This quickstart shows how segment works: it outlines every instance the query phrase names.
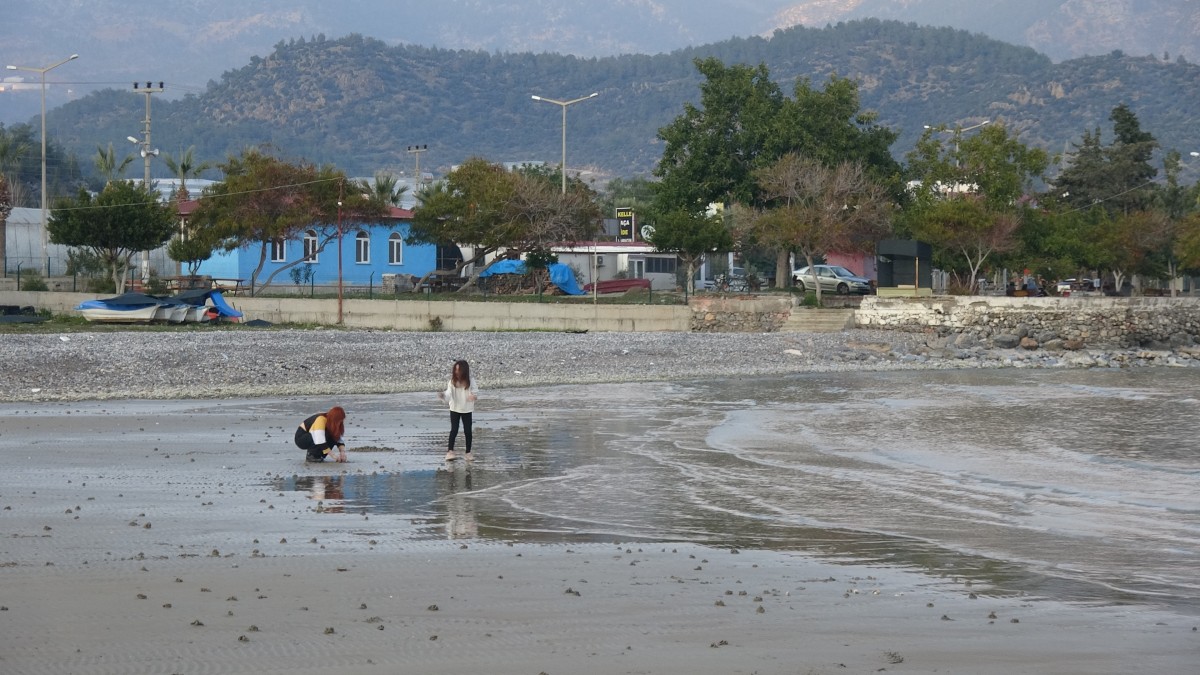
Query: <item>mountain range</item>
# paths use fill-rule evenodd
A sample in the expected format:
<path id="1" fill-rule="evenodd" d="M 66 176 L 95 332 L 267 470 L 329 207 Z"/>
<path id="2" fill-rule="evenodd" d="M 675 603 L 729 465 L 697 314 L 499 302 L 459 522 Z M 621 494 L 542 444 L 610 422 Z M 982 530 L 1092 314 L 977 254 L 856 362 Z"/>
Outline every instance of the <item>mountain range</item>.
<path id="1" fill-rule="evenodd" d="M 359 35 L 280 42 L 274 51 L 224 75 L 201 92 L 173 101 L 152 97 L 154 145 L 174 154 L 195 145 L 197 158 L 218 161 L 251 145 L 272 145 L 288 156 L 336 165 L 357 176 L 379 171 L 408 172 L 419 157 L 424 171 L 443 172 L 473 155 L 496 161 L 558 163 L 561 151 L 561 107 L 530 99 L 536 95 L 561 101 L 598 92 L 599 96 L 569 107 L 569 168 L 612 177 L 648 174 L 663 151 L 656 132 L 698 99 L 700 78 L 693 61 L 712 56 L 728 64 L 765 64 L 787 94 L 799 79 L 819 88 L 833 74 L 859 83 L 862 110 L 877 112 L 879 123 L 900 133 L 892 151 L 901 158 L 928 125 L 951 132 L 989 120 L 1006 124 L 1024 143 L 1064 154 L 1087 132 L 1098 130 L 1111 143 L 1110 111 L 1125 103 L 1166 149 L 1200 150 L 1200 131 L 1194 121 L 1200 106 L 1200 67 L 1185 61 L 1114 53 L 1055 62 L 1035 51 L 963 31 L 865 19 L 822 29 L 794 28 L 778 31 L 769 38 L 738 38 L 655 56 L 637 55 L 587 59 L 555 54 L 504 53 L 397 46 Z M 140 135 L 147 98 L 128 89 L 107 89 L 60 106 L 47 114 L 51 134 L 85 163 L 109 143 L 135 151 L 123 139 Z M 151 162 L 155 177 L 168 176 L 162 162 Z M 415 145 L 428 146 L 416 158 L 408 150 Z"/>
<path id="2" fill-rule="evenodd" d="M 0 59 L 3 63 L 42 68 L 77 52 L 81 58 L 47 75 L 47 101 L 51 108 L 101 88 L 130 86 L 133 81 L 166 81 L 165 98 L 204 93 L 207 83 L 257 57 L 267 56 L 280 41 L 322 36 L 332 39 L 358 32 L 389 44 L 498 53 L 556 53 L 587 58 L 635 54 L 663 54 L 734 38 L 763 37 L 794 26 L 817 27 L 870 17 L 962 29 L 1021 46 L 1030 46 L 1056 61 L 1112 52 L 1200 61 L 1200 3 L 1190 0 L 998 0 L 986 3 L 946 0 L 625 0 L 601 3 L 590 0 L 441 0 L 435 3 L 411 0 L 344 0 L 335 4 L 319 0 L 175 0 L 157 3 L 122 0 L 7 0 L 0 21 Z M 0 123 L 24 122 L 38 113 L 37 74 L 6 72 L 8 82 L 0 84 Z"/>

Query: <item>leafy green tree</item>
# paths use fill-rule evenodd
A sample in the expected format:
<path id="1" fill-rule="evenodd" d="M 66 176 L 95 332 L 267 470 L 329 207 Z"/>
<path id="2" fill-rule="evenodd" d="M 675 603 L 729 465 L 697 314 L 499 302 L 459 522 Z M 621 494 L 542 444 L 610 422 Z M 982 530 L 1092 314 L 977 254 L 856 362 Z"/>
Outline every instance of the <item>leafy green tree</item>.
<path id="1" fill-rule="evenodd" d="M 974 294 L 981 269 L 992 256 L 1017 250 L 1021 244 L 1020 228 L 1025 219 L 1026 199 L 1046 170 L 1050 159 L 1044 150 L 1027 147 L 1014 136 L 1010 136 L 1006 125 L 1002 122 L 986 126 L 967 138 L 955 137 L 950 145 L 935 137 L 936 129 L 927 129 L 907 159 L 910 175 L 919 181 L 906 220 L 911 233 L 931 243 L 947 263 L 956 259 L 964 262 L 965 286 Z"/>
<path id="2" fill-rule="evenodd" d="M 7 219 L 18 200 L 14 192 L 18 171 L 24 158 L 29 152 L 31 147 L 29 141 L 16 134 L 9 134 L 0 123 L 0 265 L 6 264 L 7 258 L 6 244 L 7 230 Z"/>
<path id="3" fill-rule="evenodd" d="M 1193 211 L 1183 218 L 1180 224 L 1178 235 L 1173 244 L 1173 254 L 1179 262 L 1181 268 L 1189 270 L 1200 270 L 1200 211 Z"/>
<path id="4" fill-rule="evenodd" d="M 771 80 L 766 67 L 726 66 L 712 57 L 694 62 L 706 80 L 701 86 L 701 109 L 687 103 L 683 114 L 658 132 L 665 145 L 663 157 L 654 173 L 662 178 L 657 206 L 660 211 L 701 209 L 714 202 L 742 204 L 755 210 L 762 207 L 765 199 L 754 173 L 791 152 L 830 166 L 852 161 L 864 167 L 875 181 L 889 186 L 892 194 L 900 196 L 900 168 L 888 150 L 898 135 L 876 124 L 875 114 L 861 111 L 856 82 L 831 75 L 823 91 L 815 89 L 807 79 L 798 79 L 791 99 Z M 788 249 L 776 249 L 776 268 L 787 268 Z M 788 274 L 777 274 L 776 284 L 782 288 L 789 282 Z"/>
<path id="5" fill-rule="evenodd" d="M 0 123 L 0 180 L 6 183 L 7 195 L 0 208 L 6 203 L 10 208 L 32 203 L 25 187 L 26 176 L 22 171 L 32 153 L 34 145 L 31 128 L 27 125 L 20 125 L 7 129 Z"/>
<path id="6" fill-rule="evenodd" d="M 1052 182 L 1053 191 L 1069 208 L 1082 209 L 1098 206 L 1113 214 L 1127 214 L 1149 207 L 1154 189 L 1153 180 L 1158 171 L 1149 163 L 1158 144 L 1152 135 L 1142 130 L 1135 114 L 1123 104 L 1113 109 L 1110 118 L 1114 123 L 1115 141 L 1109 146 L 1102 145 L 1100 129 L 1085 133 L 1069 163 Z"/>
<path id="7" fill-rule="evenodd" d="M 59 199 L 52 212 L 48 227 L 51 243 L 84 249 L 108 266 L 117 293 L 124 292 L 124 282 L 132 257 L 139 252 L 151 250 L 165 244 L 174 232 L 175 222 L 171 209 L 161 203 L 156 192 L 143 186 L 124 181 L 112 181 L 95 197 L 82 188 L 76 197 Z"/>
<path id="8" fill-rule="evenodd" d="M 1043 177 L 1049 164 L 1049 157 L 1045 149 L 1028 147 L 1014 135 L 1009 135 L 1007 126 L 1001 122 L 984 127 L 977 133 L 960 141 L 956 161 L 959 181 L 977 186 L 977 191 L 991 207 L 999 209 L 1013 208 L 1021 203 L 1022 199 L 1032 194 L 1036 185 Z"/>
<path id="9" fill-rule="evenodd" d="M 653 173 L 661 179 L 658 204 L 666 211 L 682 210 L 688 212 L 702 211 L 713 202 L 751 204 L 755 202 L 752 172 L 761 165 L 761 157 L 768 161 L 775 158 L 767 156 L 768 148 L 776 147 L 779 141 L 774 138 L 784 97 L 780 88 L 770 77 L 766 66 L 726 65 L 716 58 L 695 59 L 694 65 L 706 79 L 700 86 L 700 107 L 686 103 L 682 114 L 658 132 L 658 136 L 665 144 L 662 157 Z"/>
<path id="10" fill-rule="evenodd" d="M 420 196 L 420 204 L 415 212 L 409 238 L 410 243 L 452 244 L 472 247 L 474 255 L 460 264 L 478 263 L 502 248 L 520 252 L 546 252 L 553 243 L 577 241 L 593 236 L 597 231 L 600 215 L 591 190 L 577 181 L 568 183 L 568 192 L 562 194 L 560 182 L 538 172 L 508 171 L 502 166 L 475 157 L 448 174 L 445 181 L 426 190 Z M 460 290 L 473 286 L 468 282 Z"/>
<path id="11" fill-rule="evenodd" d="M 650 243 L 660 252 L 674 252 L 686 267 L 687 291 L 694 294 L 696 270 L 705 256 L 732 248 L 733 240 L 730 230 L 720 215 L 677 209 L 652 217 L 652 229 L 648 230 Z"/>
<path id="12" fill-rule="evenodd" d="M 200 265 L 211 257 L 215 246 L 215 242 L 207 242 L 200 238 L 188 238 L 181 234 L 177 234 L 170 241 L 167 247 L 167 254 L 172 259 L 187 266 L 186 274 L 190 276 L 197 276 Z"/>
<path id="13" fill-rule="evenodd" d="M 1147 271 L 1151 255 L 1164 245 L 1166 233 L 1169 229 L 1169 220 L 1164 212 L 1153 210 L 1139 210 L 1127 214 L 1121 213 L 1099 222 L 1095 234 L 1101 245 L 1101 253 L 1098 268 L 1111 270 L 1116 290 L 1122 289 L 1126 277 Z"/>
<path id="14" fill-rule="evenodd" d="M 1158 172 L 1151 163 L 1152 157 L 1159 144 L 1152 134 L 1141 129 L 1137 116 L 1122 103 L 1111 112 L 1110 119 L 1114 125 L 1115 142 L 1108 150 L 1109 171 L 1115 190 L 1111 197 L 1119 209 L 1125 213 L 1148 207 L 1151 199 L 1150 195 L 1156 187 L 1153 181 Z"/>
<path id="15" fill-rule="evenodd" d="M 220 165 L 225 180 L 206 188 L 191 219 L 204 241 L 220 241 L 220 246 L 228 251 L 258 246 L 258 261 L 251 275 L 250 285 L 251 295 L 261 289 L 258 282 L 274 241 L 293 238 L 309 228 L 317 233 L 317 245 L 310 255 L 322 252 L 329 243 L 337 240 L 351 223 L 370 223 L 382 216 L 386 207 L 358 190 L 346 190 L 347 176 L 332 167 L 319 167 L 306 163 L 289 163 L 257 149 L 250 149 Z M 278 274 L 306 261 L 302 258 L 275 269 L 260 286 L 266 288 Z"/>
<path id="16" fill-rule="evenodd" d="M 515 189 L 513 175 L 501 166 L 479 158 L 472 158 L 447 175 L 445 180 L 421 191 L 407 240 L 411 244 L 459 245 L 472 247 L 474 254 L 470 259 L 462 261 L 459 267 L 482 261 L 514 239 L 514 228 L 508 217 L 506 209 Z"/>
<path id="17" fill-rule="evenodd" d="M 990 255 L 1014 250 L 1020 244 L 1016 235 L 1021 223 L 1021 211 L 1014 209 L 999 209 L 989 204 L 983 196 L 972 194 L 963 194 L 949 197 L 934 203 L 923 212 L 918 235 L 946 251 L 956 253 L 967 265 L 967 286 L 971 294 L 975 294 L 980 270 Z"/>
<path id="18" fill-rule="evenodd" d="M 656 182 L 641 176 L 626 178 L 614 178 L 605 187 L 600 197 L 602 213 L 611 218 L 618 207 L 628 207 L 642 213 L 648 213 L 652 208 L 655 197 Z"/>

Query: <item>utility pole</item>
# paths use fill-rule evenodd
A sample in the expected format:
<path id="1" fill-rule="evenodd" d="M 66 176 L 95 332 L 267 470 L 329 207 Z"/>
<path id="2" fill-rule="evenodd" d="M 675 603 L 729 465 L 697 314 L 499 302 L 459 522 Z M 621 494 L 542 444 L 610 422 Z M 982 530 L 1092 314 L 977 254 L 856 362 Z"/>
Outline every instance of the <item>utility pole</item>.
<path id="1" fill-rule="evenodd" d="M 415 192 L 419 190 L 423 182 L 423 176 L 420 169 L 420 154 L 428 150 L 428 145 L 411 145 L 407 147 L 407 153 L 415 155 L 416 165 L 416 183 L 414 189 L 414 198 L 415 196 Z"/>
<path id="2" fill-rule="evenodd" d="M 145 82 L 143 87 L 139 88 L 139 83 L 134 81 L 133 86 L 134 92 L 145 94 L 145 118 L 143 122 L 143 137 L 140 141 L 132 135 L 126 138 L 136 145 L 140 145 L 140 154 L 144 161 L 144 180 L 143 187 L 150 191 L 151 157 L 159 155 L 159 150 L 151 147 L 151 95 L 155 93 L 162 93 L 164 89 L 164 83 L 160 81 L 155 88 L 152 82 Z M 149 251 L 142 251 L 141 276 L 144 283 L 149 277 Z"/>

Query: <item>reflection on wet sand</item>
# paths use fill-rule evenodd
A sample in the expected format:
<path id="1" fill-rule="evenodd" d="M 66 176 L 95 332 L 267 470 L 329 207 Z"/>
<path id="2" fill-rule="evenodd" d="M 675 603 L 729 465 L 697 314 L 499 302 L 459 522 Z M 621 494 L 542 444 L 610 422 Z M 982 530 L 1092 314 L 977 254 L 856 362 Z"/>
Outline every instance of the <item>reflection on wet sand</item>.
<path id="1" fill-rule="evenodd" d="M 1193 563 L 1200 550 L 1193 490 L 1200 458 L 1187 430 L 1200 422 L 1191 373 L 1145 372 L 830 374 L 736 382 L 590 387 L 587 401 L 556 391 L 512 391 L 505 402 L 504 423 L 490 429 L 488 455 L 473 466 L 344 476 L 344 506 L 407 517 L 419 526 L 412 536 L 523 542 L 684 541 L 720 547 L 793 551 L 833 560 L 912 569 L 984 583 L 996 594 L 1027 594 L 1102 603 L 1157 601 L 1200 610 L 1200 585 Z M 312 483 L 285 483 L 279 488 L 312 490 Z M 1046 400 L 1070 401 L 1070 406 L 1045 407 Z M 1117 404 L 1127 415 L 1107 414 Z"/>
<path id="2" fill-rule="evenodd" d="M 446 505 L 446 531 L 449 539 L 473 538 L 478 536 L 479 528 L 475 510 L 475 503 L 468 494 L 472 491 L 472 468 L 454 466 L 447 470 L 437 472 L 445 484 L 445 495 L 441 501 Z"/>

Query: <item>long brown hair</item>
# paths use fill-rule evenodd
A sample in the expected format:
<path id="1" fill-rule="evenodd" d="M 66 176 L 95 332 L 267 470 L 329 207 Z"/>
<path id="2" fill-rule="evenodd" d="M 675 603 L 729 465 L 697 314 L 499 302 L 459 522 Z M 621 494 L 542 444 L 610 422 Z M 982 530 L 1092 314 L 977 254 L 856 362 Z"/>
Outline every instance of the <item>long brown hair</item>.
<path id="1" fill-rule="evenodd" d="M 469 388 L 471 384 L 470 369 L 468 362 L 465 360 L 457 360 L 452 368 L 451 379 L 452 385 L 456 387 Z"/>
<path id="2" fill-rule="evenodd" d="M 344 422 L 346 415 L 344 409 L 339 406 L 334 406 L 325 414 L 326 420 L 326 431 L 335 439 L 340 440 L 344 433 Z"/>

